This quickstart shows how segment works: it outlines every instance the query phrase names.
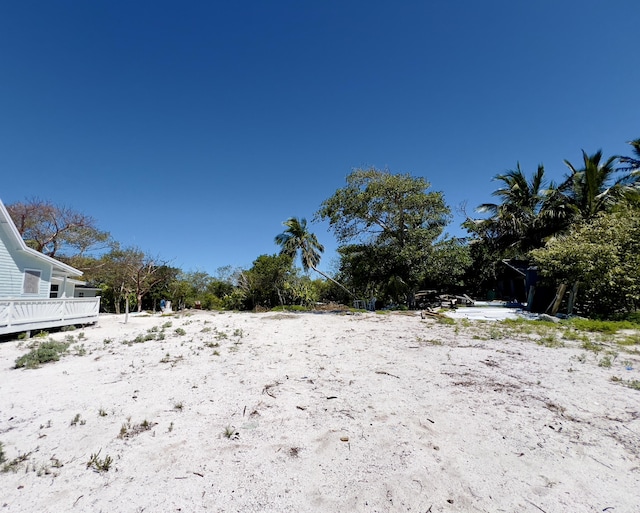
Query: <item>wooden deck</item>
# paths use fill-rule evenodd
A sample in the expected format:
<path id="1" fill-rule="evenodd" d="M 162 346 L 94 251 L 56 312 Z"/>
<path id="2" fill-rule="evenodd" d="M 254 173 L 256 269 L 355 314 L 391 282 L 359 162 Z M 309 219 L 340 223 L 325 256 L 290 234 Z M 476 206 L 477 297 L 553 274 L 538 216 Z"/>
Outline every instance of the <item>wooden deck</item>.
<path id="1" fill-rule="evenodd" d="M 29 299 L 14 299 L 10 298 L 4 299 L 0 298 L 0 335 L 10 333 L 27 332 L 71 325 L 92 324 L 98 322 L 100 297 L 93 298 Z"/>

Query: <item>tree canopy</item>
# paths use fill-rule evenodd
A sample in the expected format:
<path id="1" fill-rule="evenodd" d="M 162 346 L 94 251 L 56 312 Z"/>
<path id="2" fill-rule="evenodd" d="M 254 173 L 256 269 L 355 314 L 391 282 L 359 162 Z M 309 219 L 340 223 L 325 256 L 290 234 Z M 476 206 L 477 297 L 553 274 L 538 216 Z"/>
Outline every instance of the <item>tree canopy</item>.
<path id="1" fill-rule="evenodd" d="M 408 174 L 392 174 L 389 170 L 368 169 L 354 169 L 346 178 L 347 184 L 322 203 L 316 215 L 318 219 L 327 220 L 338 241 L 355 245 L 351 251 L 352 258 L 366 259 L 371 270 L 371 276 L 383 274 L 386 281 L 392 280 L 397 285 L 396 290 L 400 290 L 409 297 L 422 280 L 433 242 L 439 237 L 450 218 L 450 210 L 445 203 L 442 192 L 429 192 L 430 184 L 422 177 L 415 177 Z M 380 273 L 382 267 L 386 268 L 385 272 Z"/>
<path id="2" fill-rule="evenodd" d="M 92 249 L 103 249 L 107 247 L 110 240 L 110 233 L 99 230 L 94 219 L 89 216 L 66 207 L 57 206 L 50 202 L 37 199 L 32 199 L 25 202 L 19 202 L 7 205 L 7 209 L 19 232 L 27 244 L 34 249 L 52 257 L 56 257 L 62 255 L 68 257 L 81 256 Z"/>

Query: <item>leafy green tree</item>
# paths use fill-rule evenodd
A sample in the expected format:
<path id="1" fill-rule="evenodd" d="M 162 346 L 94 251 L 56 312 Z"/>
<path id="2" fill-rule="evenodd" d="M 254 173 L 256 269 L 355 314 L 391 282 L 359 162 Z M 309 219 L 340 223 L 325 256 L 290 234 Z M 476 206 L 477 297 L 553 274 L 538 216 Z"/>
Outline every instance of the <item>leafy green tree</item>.
<path id="1" fill-rule="evenodd" d="M 245 308 L 253 309 L 259 306 L 265 308 L 272 308 L 276 306 L 285 304 L 286 297 L 285 284 L 293 270 L 292 258 L 288 255 L 262 255 L 257 258 L 250 269 L 242 273 L 239 280 L 239 285 L 244 292 L 246 297 Z"/>
<path id="2" fill-rule="evenodd" d="M 347 184 L 322 203 L 315 217 L 328 221 L 340 243 L 374 248 L 373 254 L 386 255 L 389 260 L 384 262 L 374 256 L 370 263 L 386 267 L 385 278 L 398 284 L 408 303 L 423 277 L 427 262 L 432 250 L 432 244 L 441 234 L 451 215 L 441 192 L 428 192 L 430 185 L 423 177 L 414 177 L 408 174 L 392 174 L 387 170 L 369 169 L 355 169 L 346 178 Z"/>
<path id="3" fill-rule="evenodd" d="M 376 297 L 385 302 L 397 303 L 404 300 L 408 289 L 403 282 L 399 282 L 397 276 L 403 270 L 397 267 L 398 263 L 394 256 L 394 249 L 390 246 L 377 246 L 370 244 L 349 244 L 338 247 L 338 253 L 340 257 L 339 279 L 353 290 L 357 290 L 362 297 Z"/>
<path id="4" fill-rule="evenodd" d="M 468 270 L 472 264 L 472 260 L 469 246 L 458 239 L 447 239 L 442 241 L 437 242 L 434 246 L 432 254 L 428 260 L 423 287 L 430 289 L 436 289 L 444 291 L 453 291 L 466 285 L 465 278 Z"/>
<path id="5" fill-rule="evenodd" d="M 181 309 L 193 306 L 196 294 L 193 285 L 189 280 L 187 274 L 181 271 L 176 276 L 174 280 L 172 280 L 168 287 L 167 299 L 169 297 L 177 309 Z"/>
<path id="6" fill-rule="evenodd" d="M 120 313 L 123 300 L 127 303 L 127 307 L 133 298 L 138 311 L 142 311 L 143 298 L 159 283 L 169 277 L 164 271 L 166 265 L 162 262 L 145 254 L 139 248 L 131 247 L 122 249 L 117 246 L 101 257 L 100 271 L 95 275 L 108 291 L 113 300 L 116 313 Z"/>
<path id="7" fill-rule="evenodd" d="M 319 242 L 315 234 L 311 233 L 307 228 L 307 222 L 305 218 L 299 219 L 293 216 L 282 224 L 288 228 L 283 233 L 279 234 L 275 237 L 275 241 L 281 248 L 280 254 L 289 256 L 293 260 L 299 253 L 303 269 L 306 272 L 311 269 L 341 287 L 350 294 L 353 294 L 332 278 L 316 268 L 319 264 L 324 247 Z"/>
<path id="8" fill-rule="evenodd" d="M 157 272 L 157 277 L 159 278 L 151 287 L 148 292 L 142 305 L 143 308 L 153 311 L 157 311 L 162 300 L 165 299 L 173 300 L 171 296 L 172 286 L 180 272 L 180 269 L 165 265 L 161 265 Z M 176 305 L 178 303 L 172 303 Z"/>
<path id="9" fill-rule="evenodd" d="M 580 286 L 577 304 L 582 312 L 589 315 L 609 317 L 622 312 L 634 311 L 640 304 L 640 212 L 636 210 L 623 212 L 603 213 L 598 214 L 587 223 L 577 225 L 566 235 L 551 239 L 544 248 L 533 250 L 531 254 L 542 275 L 549 284 L 556 286 L 560 283 L 571 284 L 578 282 Z"/>

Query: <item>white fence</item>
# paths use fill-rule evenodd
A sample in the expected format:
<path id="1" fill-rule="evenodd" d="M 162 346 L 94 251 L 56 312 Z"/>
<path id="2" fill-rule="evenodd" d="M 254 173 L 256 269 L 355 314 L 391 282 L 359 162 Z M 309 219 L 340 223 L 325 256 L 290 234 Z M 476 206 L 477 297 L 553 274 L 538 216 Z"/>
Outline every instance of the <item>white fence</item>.
<path id="1" fill-rule="evenodd" d="M 98 322 L 100 297 L 93 298 L 30 299 L 0 299 L 0 334 L 14 333 L 77 324 L 89 324 Z"/>

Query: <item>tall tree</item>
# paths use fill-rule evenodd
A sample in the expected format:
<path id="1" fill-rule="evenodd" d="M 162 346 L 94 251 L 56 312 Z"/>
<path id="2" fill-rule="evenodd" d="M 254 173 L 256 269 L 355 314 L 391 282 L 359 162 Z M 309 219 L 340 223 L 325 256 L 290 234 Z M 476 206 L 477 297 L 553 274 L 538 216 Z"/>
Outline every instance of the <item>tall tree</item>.
<path id="1" fill-rule="evenodd" d="M 258 306 L 269 308 L 285 304 L 285 285 L 293 271 L 292 258 L 288 254 L 274 255 L 265 255 L 258 256 L 249 270 L 243 272 L 239 278 L 239 287 L 244 291 L 247 301 L 245 306 L 252 309 Z"/>
<path id="2" fill-rule="evenodd" d="M 19 202 L 6 206 L 19 232 L 29 246 L 51 257 L 56 257 L 60 254 L 68 257 L 82 255 L 93 249 L 103 249 L 107 247 L 110 240 L 109 232 L 103 232 L 97 228 L 95 220 L 91 217 L 66 207 L 59 207 L 50 202 L 37 199 L 32 199 L 25 202 Z"/>
<path id="3" fill-rule="evenodd" d="M 604 160 L 601 150 L 589 156 L 583 149 L 582 154 L 583 159 L 582 167 L 577 168 L 565 159 L 565 163 L 570 171 L 564 182 L 559 188 L 566 198 L 569 206 L 573 209 L 577 220 L 588 221 L 593 219 L 601 212 L 611 211 L 612 207 L 624 199 L 637 193 L 640 177 L 637 173 L 631 172 L 618 173 L 614 165 L 617 158 L 614 156 Z"/>
<path id="4" fill-rule="evenodd" d="M 640 138 L 631 141 L 627 143 L 632 146 L 633 152 L 633 156 L 619 156 L 618 159 L 620 163 L 625 165 L 617 169 L 620 171 L 635 172 L 640 172 Z"/>
<path id="5" fill-rule="evenodd" d="M 127 301 L 131 295 L 136 301 L 138 311 L 141 311 L 143 298 L 148 293 L 159 283 L 164 280 L 171 281 L 171 274 L 163 271 L 169 268 L 162 262 L 145 254 L 140 249 L 132 247 L 124 249 L 114 247 L 110 252 L 102 256 L 101 277 L 101 282 L 110 289 L 113 295 L 116 313 L 120 313 L 120 306 L 123 299 Z"/>
<path id="6" fill-rule="evenodd" d="M 328 199 L 323 202 L 316 216 L 329 221 L 331 227 L 340 243 L 369 245 L 390 255 L 391 261 L 383 263 L 392 269 L 393 276 L 386 276 L 402 286 L 409 302 L 415 289 L 423 278 L 427 261 L 432 250 L 432 244 L 441 234 L 450 217 L 450 212 L 441 193 L 428 191 L 430 185 L 423 177 L 414 177 L 408 174 L 393 174 L 389 171 L 370 168 L 353 170 L 347 177 L 347 185 L 337 191 Z"/>
<path id="7" fill-rule="evenodd" d="M 307 222 L 305 218 L 299 219 L 293 216 L 282 224 L 288 228 L 283 233 L 279 234 L 275 237 L 275 241 L 281 248 L 280 255 L 287 255 L 293 259 L 299 254 L 303 269 L 306 273 L 310 268 L 327 279 L 335 283 L 353 296 L 353 293 L 335 280 L 316 268 L 319 264 L 324 247 L 319 242 L 315 234 L 311 233 L 307 228 Z"/>
<path id="8" fill-rule="evenodd" d="M 564 215 L 556 200 L 556 190 L 554 185 L 546 182 L 544 166 L 539 165 L 536 172 L 528 179 L 518 163 L 515 169 L 496 175 L 494 180 L 501 182 L 501 186 L 491 194 L 500 199 L 500 203 L 484 203 L 477 208 L 478 212 L 491 214 L 489 218 L 474 220 L 468 219 L 465 224 L 468 230 L 492 241 L 494 246 L 499 250 L 511 249 L 513 254 L 522 254 L 533 248 L 542 247 L 544 239 L 562 229 L 566 224 Z"/>

